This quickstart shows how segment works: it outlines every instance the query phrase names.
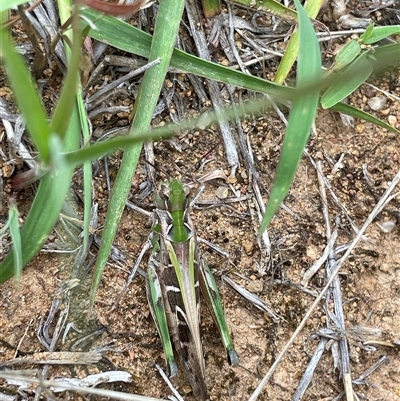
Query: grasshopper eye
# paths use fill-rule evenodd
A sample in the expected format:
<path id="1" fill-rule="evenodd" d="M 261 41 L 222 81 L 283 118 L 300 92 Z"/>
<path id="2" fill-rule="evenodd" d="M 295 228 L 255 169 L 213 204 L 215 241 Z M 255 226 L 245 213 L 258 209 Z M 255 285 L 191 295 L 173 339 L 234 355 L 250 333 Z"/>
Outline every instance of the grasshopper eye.
<path id="1" fill-rule="evenodd" d="M 163 182 L 160 189 L 160 195 L 163 199 L 168 200 L 170 197 L 171 191 L 170 184 L 171 183 L 167 180 Z"/>

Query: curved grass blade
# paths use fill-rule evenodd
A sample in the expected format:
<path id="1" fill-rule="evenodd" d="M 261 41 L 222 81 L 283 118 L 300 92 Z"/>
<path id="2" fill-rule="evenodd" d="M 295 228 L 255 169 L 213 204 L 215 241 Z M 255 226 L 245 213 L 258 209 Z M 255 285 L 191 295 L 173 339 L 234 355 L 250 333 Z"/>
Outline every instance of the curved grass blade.
<path id="1" fill-rule="evenodd" d="M 35 198 L 21 232 L 22 262 L 24 266 L 37 254 L 53 228 L 58 218 L 71 182 L 73 172 L 73 168 L 65 167 L 65 168 L 46 175 L 41 180 Z M 75 108 L 70 123 L 70 128 L 67 133 L 64 143 L 64 150 L 71 150 L 76 149 L 79 145 L 79 139 L 76 135 L 76 130 L 79 129 L 79 121 Z M 14 265 L 15 261 L 13 253 L 9 253 L 0 266 L 0 284 L 12 277 L 15 273 Z"/>
<path id="2" fill-rule="evenodd" d="M 292 35 L 289 41 L 284 54 L 280 63 L 277 70 L 275 77 L 274 82 L 278 84 L 282 84 L 285 80 L 289 73 L 298 55 L 299 47 L 299 33 L 297 29 Z M 321 7 L 324 2 L 323 0 L 310 0 L 305 3 L 304 9 L 309 17 L 312 19 L 316 18 Z"/>
<path id="3" fill-rule="evenodd" d="M 176 49 L 174 49 L 170 64 L 170 66 L 185 72 L 244 88 L 251 89 L 258 92 L 263 92 L 280 99 L 288 100 L 294 92 L 293 88 L 282 86 L 260 78 L 251 76 L 235 70 L 210 62 Z M 85 17 L 93 21 L 98 30 L 91 30 L 88 35 L 97 40 L 102 41 L 116 48 L 144 57 L 148 57 L 152 37 L 148 34 L 124 22 L 109 16 L 103 16 L 93 10 L 85 9 L 82 12 Z"/>
<path id="4" fill-rule="evenodd" d="M 50 157 L 49 140 L 52 131 L 48 123 L 46 114 L 32 81 L 31 75 L 22 58 L 14 49 L 11 43 L 8 31 L 4 28 L 0 28 L 0 42 L 1 44 L 0 53 L 6 68 L 7 75 L 12 87 L 14 95 L 18 104 L 20 111 L 23 115 L 30 135 L 42 161 L 48 162 Z"/>
<path id="5" fill-rule="evenodd" d="M 395 133 L 400 134 L 400 131 L 396 129 L 389 124 L 383 121 L 364 111 L 350 105 L 340 102 L 331 107 L 331 111 L 332 110 L 352 116 L 356 118 L 362 119 L 370 122 L 379 126 Z"/>
<path id="6" fill-rule="evenodd" d="M 315 117 L 318 104 L 319 89 L 318 91 L 318 84 L 313 90 L 307 91 L 306 95 L 297 97 L 292 103 L 288 124 L 282 148 L 281 156 L 279 162 L 273 187 L 260 228 L 259 233 L 262 234 L 269 224 L 279 206 L 288 192 L 296 171 L 309 136 L 310 130 Z M 307 15 L 298 0 L 295 0 L 296 7 L 299 19 L 299 49 L 297 81 L 297 90 L 301 91 L 311 83 L 317 82 L 321 76 L 321 62 L 319 45 L 311 23 Z"/>
<path id="7" fill-rule="evenodd" d="M 64 164 L 59 163 L 57 169 L 51 174 L 47 174 L 42 178 L 30 210 L 21 231 L 22 264 L 25 266 L 38 252 L 50 233 L 56 222 L 68 191 L 72 177 L 74 167 L 66 163 L 60 152 L 60 148 L 54 149 L 51 144 L 57 142 L 52 140 L 60 137 L 56 134 L 51 134 L 51 129 L 46 120 L 46 113 L 30 80 L 30 74 L 21 58 L 15 52 L 2 30 L 3 50 L 7 56 L 6 64 L 12 62 L 11 75 L 17 70 L 21 76 L 16 76 L 12 83 L 17 85 L 15 92 L 18 104 L 22 101 L 24 105 L 21 109 L 32 137 L 36 137 L 41 148 L 43 161 L 55 165 L 62 159 Z M 80 128 L 77 108 L 73 106 L 71 118 L 64 116 L 58 117 L 64 119 L 69 118 L 69 126 L 62 144 L 62 152 L 75 151 L 79 146 L 79 136 Z M 15 258 L 14 253 L 10 252 L 0 265 L 0 282 L 6 281 L 15 274 Z M 80 40 L 74 40 L 72 54 L 80 54 Z M 27 98 L 32 100 L 32 104 L 25 104 L 24 91 L 20 86 L 21 82 L 25 84 L 29 97 L 25 94 Z M 78 79 L 78 69 L 76 65 L 75 72 L 71 69 L 68 73 Z M 37 114 L 32 116 L 32 107 Z M 42 128 L 44 132 L 39 132 Z M 77 34 L 75 38 L 81 35 Z"/>
<path id="8" fill-rule="evenodd" d="M 372 44 L 384 39 L 389 36 L 394 35 L 400 35 L 400 27 L 399 25 L 387 26 L 382 26 L 374 27 L 373 24 L 367 28 L 365 35 L 360 36 L 360 41 L 365 44 Z M 369 31 L 369 28 L 372 27 Z"/>
<path id="9" fill-rule="evenodd" d="M 135 115 L 129 136 L 133 137 L 137 131 L 141 132 L 148 130 L 170 62 L 181 20 L 184 4 L 184 0 L 163 0 L 160 4 L 156 21 L 149 57 L 150 62 L 160 58 L 160 63 L 145 72 L 134 107 Z M 90 303 L 90 309 L 92 308 L 103 270 L 105 266 L 129 192 L 133 175 L 141 152 L 142 143 L 140 142 L 125 151 L 122 162 L 111 196 L 110 203 L 114 206 L 108 210 L 94 275 Z M 125 40 L 135 40 L 128 36 Z"/>
<path id="10" fill-rule="evenodd" d="M 341 78 L 338 80 L 326 90 L 321 99 L 321 106 L 326 109 L 330 108 L 342 100 L 353 92 L 362 84 L 366 81 L 371 74 L 373 70 L 372 64 L 367 59 L 370 55 L 368 50 L 360 55 L 357 59 L 343 70 L 339 72 Z"/>
<path id="11" fill-rule="evenodd" d="M 18 217 L 19 213 L 17 208 L 15 204 L 12 204 L 9 208 L 8 219 L 4 227 L 0 231 L 0 240 L 9 228 L 13 246 L 12 250 L 14 257 L 14 275 L 18 276 L 21 272 L 23 267 L 22 252 L 21 240 L 19 228 Z"/>

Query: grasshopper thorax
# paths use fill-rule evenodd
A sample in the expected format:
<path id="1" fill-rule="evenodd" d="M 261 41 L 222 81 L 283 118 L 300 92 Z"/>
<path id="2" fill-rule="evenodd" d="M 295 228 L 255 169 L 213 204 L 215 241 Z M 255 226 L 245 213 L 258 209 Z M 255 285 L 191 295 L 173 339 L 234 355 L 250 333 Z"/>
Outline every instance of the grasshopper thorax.
<path id="1" fill-rule="evenodd" d="M 167 211 L 169 213 L 171 220 L 171 226 L 168 231 L 169 231 L 170 240 L 174 242 L 185 242 L 192 236 L 192 230 L 190 226 L 187 222 L 187 213 L 189 202 L 189 187 L 182 185 L 176 178 L 169 181 L 167 179 L 162 185 L 160 190 L 154 195 L 154 201 L 157 208 Z"/>

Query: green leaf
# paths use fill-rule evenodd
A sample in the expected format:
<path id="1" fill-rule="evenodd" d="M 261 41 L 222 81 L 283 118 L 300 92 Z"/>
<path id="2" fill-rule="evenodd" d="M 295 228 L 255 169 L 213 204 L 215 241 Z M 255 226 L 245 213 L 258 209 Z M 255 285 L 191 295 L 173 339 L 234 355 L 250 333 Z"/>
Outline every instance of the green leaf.
<path id="1" fill-rule="evenodd" d="M 346 114 L 350 116 L 368 121 L 372 123 L 388 130 L 395 133 L 400 134 L 400 131 L 397 130 L 389 124 L 383 121 L 364 111 L 347 104 L 340 102 L 331 107 L 331 110 Z"/>
<path id="2" fill-rule="evenodd" d="M 134 136 L 138 131 L 142 132 L 148 129 L 169 67 L 184 8 L 184 0 L 163 0 L 160 4 L 154 30 L 154 35 L 149 54 L 149 62 L 160 58 L 160 63 L 146 71 L 140 85 L 134 108 L 135 115 L 129 136 Z M 94 276 L 90 304 L 92 308 L 104 267 L 108 259 L 118 226 L 129 192 L 133 175 L 141 152 L 142 144 L 140 141 L 136 146 L 130 148 L 125 151 L 122 162 L 111 196 L 110 203 L 114 206 L 108 210 Z M 128 36 L 123 40 L 130 41 L 135 39 Z"/>
<path id="3" fill-rule="evenodd" d="M 0 3 L 0 13 L 4 11 L 25 3 L 26 3 L 26 0 L 2 0 Z"/>
<path id="4" fill-rule="evenodd" d="M 279 85 L 261 78 L 254 77 L 232 69 L 197 57 L 174 48 L 170 66 L 179 70 L 206 78 L 249 89 L 259 92 L 268 93 L 270 96 L 285 100 L 289 99 L 294 92 L 293 88 Z M 89 31 L 89 36 L 124 51 L 148 58 L 152 39 L 150 35 L 116 18 L 102 15 L 93 10 L 87 9 L 83 9 L 82 15 L 91 20 L 98 29 Z"/>
<path id="5" fill-rule="evenodd" d="M 360 37 L 360 42 L 361 42 L 365 43 L 365 39 L 366 40 L 371 37 L 371 35 L 373 31 L 375 24 L 373 23 L 369 25 L 364 33 Z"/>
<path id="6" fill-rule="evenodd" d="M 36 89 L 35 88 L 29 71 L 22 57 L 16 52 L 11 43 L 9 34 L 6 29 L 0 27 L 1 56 L 5 65 L 8 78 L 11 84 L 13 92 L 20 110 L 23 115 L 30 135 L 33 141 L 41 159 L 45 162 L 49 162 L 49 140 L 51 133 L 51 128 L 47 121 L 47 116 Z"/>
<path id="7" fill-rule="evenodd" d="M 305 95 L 297 96 L 292 104 L 289 119 L 274 183 L 262 222 L 259 231 L 260 235 L 264 232 L 287 193 L 293 180 L 304 149 L 307 142 L 312 124 L 314 120 L 317 108 L 319 92 L 318 87 L 315 83 L 319 81 L 321 77 L 321 62 L 319 44 L 310 20 L 298 0 L 295 0 L 299 21 L 299 54 L 297 68 L 297 90 L 301 91 L 308 87 L 311 83 L 314 84 L 314 88 L 307 91 Z"/>
<path id="8" fill-rule="evenodd" d="M 57 134 L 62 138 L 64 137 L 69 125 L 69 118 L 72 114 L 72 110 L 75 106 L 77 97 L 79 79 L 79 68 L 81 56 L 82 41 L 80 29 L 80 20 L 78 14 L 78 6 L 75 6 L 72 22 L 75 34 L 72 43 L 72 49 L 66 53 L 69 54 L 68 68 L 66 77 L 64 78 L 63 85 L 60 95 L 59 101 L 58 101 L 53 114 L 51 124 L 52 132 Z M 78 131 L 76 135 L 80 134 Z"/>
<path id="9" fill-rule="evenodd" d="M 335 105 L 353 92 L 368 79 L 373 69 L 372 64 L 366 59 L 370 56 L 368 51 L 363 53 L 351 64 L 342 71 L 338 72 L 340 79 L 336 79 L 334 83 L 327 89 L 321 99 L 321 106 L 326 109 Z"/>
<path id="10" fill-rule="evenodd" d="M 20 234 L 18 218 L 19 214 L 16 206 L 13 202 L 10 206 L 9 211 L 8 219 L 4 227 L 0 231 L 0 240 L 9 228 L 10 234 L 13 245 L 12 251 L 14 256 L 13 275 L 19 275 L 21 272 L 23 267 L 21 239 Z M 1 276 L 1 268 L 0 270 L 0 278 Z"/>
<path id="11" fill-rule="evenodd" d="M 354 61 L 361 51 L 361 46 L 357 41 L 353 39 L 344 45 L 335 57 L 335 61 L 329 72 L 340 70 L 349 64 Z"/>
<path id="12" fill-rule="evenodd" d="M 360 37 L 360 41 L 364 44 L 369 45 L 380 41 L 391 35 L 400 35 L 400 25 L 389 26 L 385 26 L 373 27 L 372 23 L 367 29 L 365 33 Z M 372 25 L 373 29 L 370 29 Z"/>
<path id="13" fill-rule="evenodd" d="M 284 82 L 290 71 L 298 55 L 299 48 L 299 44 L 298 29 L 292 35 L 289 41 L 275 76 L 274 82 L 280 84 Z M 310 0 L 306 2 L 306 3 L 304 8 L 308 16 L 312 19 L 316 18 L 321 7 L 324 1 L 322 0 Z"/>
<path id="14" fill-rule="evenodd" d="M 18 96 L 17 101 L 20 106 L 28 127 L 32 127 L 31 135 L 40 138 L 39 145 L 46 150 L 47 155 L 46 162 L 51 164 L 54 168 L 51 173 L 44 176 L 41 180 L 30 210 L 21 231 L 22 265 L 26 265 L 39 251 L 55 224 L 58 218 L 71 182 L 73 171 L 73 165 L 67 163 L 63 152 L 75 150 L 79 147 L 79 137 L 80 127 L 77 109 L 75 105 L 69 115 L 57 117 L 70 120 L 64 140 L 57 135 L 51 134 L 51 129 L 46 120 L 45 111 L 39 100 L 38 95 L 30 80 L 30 75 L 19 56 L 15 57 L 13 47 L 8 48 L 8 43 L 6 38 L 3 43 L 6 54 L 12 57 L 7 59 L 7 63 L 13 63 L 10 72 L 12 76 L 17 70 L 19 75 L 13 77 L 12 84 L 17 86 Z M 0 265 L 0 282 L 4 282 L 15 274 L 14 266 L 17 261 L 14 249 L 19 246 L 18 241 L 14 245 L 12 252 L 8 254 Z M 28 98 L 24 100 L 21 84 L 26 84 L 25 95 Z M 77 46 L 74 46 L 74 50 L 79 56 L 80 50 L 79 41 Z M 26 101 L 33 98 L 32 104 Z M 38 132 L 43 127 L 43 133 Z M 33 108 L 36 114 L 32 113 Z M 75 71 L 77 74 L 77 65 Z"/>

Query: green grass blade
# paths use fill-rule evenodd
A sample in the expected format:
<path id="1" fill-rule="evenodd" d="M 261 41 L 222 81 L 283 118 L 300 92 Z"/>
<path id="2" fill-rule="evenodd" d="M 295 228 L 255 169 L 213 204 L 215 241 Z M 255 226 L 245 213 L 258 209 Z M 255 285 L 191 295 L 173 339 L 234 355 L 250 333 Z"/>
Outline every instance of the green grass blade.
<path id="1" fill-rule="evenodd" d="M 64 137 L 69 125 L 69 118 L 72 114 L 72 109 L 75 107 L 77 96 L 79 80 L 79 69 L 82 44 L 82 39 L 80 33 L 80 20 L 78 14 L 79 7 L 75 6 L 73 11 L 74 15 L 72 22 L 76 34 L 72 43 L 72 50 L 66 52 L 69 60 L 68 65 L 67 74 L 64 80 L 59 100 L 56 106 L 52 117 L 51 126 L 52 132 L 57 134 L 62 138 Z M 63 9 L 67 8 L 68 4 L 65 4 Z M 80 136 L 80 131 L 75 134 Z"/>
<path id="2" fill-rule="evenodd" d="M 352 39 L 344 45 L 336 55 L 334 63 L 331 67 L 328 72 L 329 74 L 336 70 L 340 70 L 345 67 L 352 62 L 358 57 L 361 52 L 361 46 L 357 40 Z"/>
<path id="3" fill-rule="evenodd" d="M 8 219 L 5 225 L 0 231 L 0 240 L 5 234 L 8 229 L 10 230 L 10 234 L 13 245 L 12 251 L 14 258 L 14 263 L 13 268 L 14 270 L 13 275 L 20 275 L 23 267 L 22 256 L 22 252 L 21 239 L 20 235 L 18 218 L 19 214 L 16 206 L 13 202 L 9 207 Z"/>
<path id="4" fill-rule="evenodd" d="M 89 241 L 89 232 L 91 216 L 92 196 L 92 165 L 91 160 L 88 159 L 83 166 L 83 182 L 84 204 L 83 243 L 82 242 L 83 249 L 82 254 L 86 254 Z M 82 130 L 83 141 L 85 144 L 89 142 L 90 136 L 88 120 L 82 95 L 82 90 L 79 84 L 79 89 L 76 98 L 81 132 Z M 69 19 L 70 15 L 71 4 L 70 0 L 58 0 L 58 6 L 61 23 L 64 24 Z M 69 53 L 68 48 L 66 48 L 67 55 Z M 70 31 L 66 33 L 70 35 Z M 79 131 L 77 129 L 77 136 Z M 79 8 L 79 14 L 81 11 Z"/>
<path id="5" fill-rule="evenodd" d="M 45 175 L 41 180 L 29 213 L 21 230 L 21 246 L 23 251 L 22 262 L 24 266 L 37 254 L 53 228 L 58 218 L 71 182 L 73 172 L 73 168 L 67 167 L 68 168 Z M 72 117 L 70 121 L 70 127 L 65 138 L 64 145 L 64 150 L 75 150 L 79 145 L 79 139 L 76 135 L 76 130 L 79 129 L 78 111 L 74 109 Z M 11 251 L 0 265 L 0 284 L 13 276 L 15 272 L 14 270 L 15 258 Z"/>
<path id="6" fill-rule="evenodd" d="M 297 57 L 299 48 L 299 33 L 297 29 L 292 35 L 289 41 L 283 57 L 278 67 L 274 81 L 274 82 L 278 84 L 282 84 L 285 80 L 289 73 Z M 308 16 L 313 19 L 317 17 L 319 11 L 324 1 L 322 0 L 310 0 L 306 2 L 306 3 L 304 8 Z"/>
<path id="7" fill-rule="evenodd" d="M 383 121 L 364 111 L 347 104 L 339 102 L 332 107 L 331 110 L 346 114 L 353 117 L 365 120 L 377 125 L 390 131 L 395 133 L 400 134 L 400 131 L 396 129 L 389 124 Z"/>
<path id="8" fill-rule="evenodd" d="M 28 130 L 42 161 L 49 162 L 49 140 L 51 133 L 51 129 L 48 123 L 46 114 L 33 83 L 30 72 L 27 68 L 23 59 L 13 48 L 8 31 L 4 28 L 0 28 L 0 55 L 6 68 L 7 75 L 12 87 L 14 95 L 21 112 L 24 116 Z"/>
<path id="9" fill-rule="evenodd" d="M 50 135 L 46 139 L 46 146 L 48 149 L 48 162 L 53 162 L 56 168 L 51 173 L 44 176 L 41 180 L 36 194 L 30 210 L 21 231 L 22 264 L 26 265 L 39 251 L 55 224 L 58 218 L 71 182 L 73 171 L 73 165 L 68 165 L 64 156 L 55 152 L 60 151 L 60 149 L 53 150 L 51 146 L 52 138 Z M 74 106 L 66 135 L 61 145 L 63 153 L 75 150 L 79 147 L 79 137 L 80 127 L 77 108 Z M 13 252 L 10 252 L 0 265 L 0 282 L 3 282 L 10 278 L 14 275 L 15 256 Z M 21 75 L 18 80 L 25 82 L 26 78 L 30 76 L 27 70 L 14 65 L 13 68 L 19 69 Z M 32 117 L 30 113 L 25 114 L 21 107 L 25 120 L 33 118 L 30 124 L 34 126 L 37 116 Z M 39 115 L 45 117 L 45 111 L 39 100 L 36 107 L 40 110 Z M 44 117 L 44 123 L 50 132 L 50 127 Z M 17 64 L 23 60 L 16 58 L 12 58 Z M 80 48 L 77 45 L 73 50 L 80 52 Z M 57 143 L 57 137 L 53 136 Z M 64 115 L 59 118 L 66 118 Z M 9 51 L 13 52 L 12 47 Z M 36 100 L 37 95 L 35 91 Z"/>
<path id="10" fill-rule="evenodd" d="M 76 151 L 66 154 L 65 158 L 68 164 L 72 166 L 77 167 L 89 160 L 102 157 L 118 149 L 133 146 L 146 140 L 157 140 L 166 139 L 182 131 L 192 129 L 196 127 L 205 119 L 209 121 L 217 121 L 217 117 L 214 112 L 208 112 L 197 118 L 187 119 L 180 122 L 179 127 L 175 124 L 170 124 L 150 130 L 139 131 L 132 137 L 119 137 L 103 142 L 88 146 Z M 396 133 L 400 133 L 395 128 L 365 112 L 349 105 L 342 103 L 338 103 L 331 109 L 358 118 L 364 119 Z M 265 102 L 261 100 L 250 104 L 248 103 L 238 106 L 237 109 L 241 114 L 254 113 L 255 111 L 265 109 Z M 226 118 L 229 120 L 234 120 L 236 113 L 232 108 L 226 108 Z M 309 93 L 309 88 L 302 93 L 306 94 Z"/>
<path id="11" fill-rule="evenodd" d="M 84 211 L 83 238 L 83 253 L 87 253 L 86 252 L 88 248 L 89 238 L 89 233 L 91 217 L 92 195 L 92 164 L 90 160 L 84 162 L 83 169 Z M 90 135 L 86 113 L 82 98 L 80 95 L 77 100 L 78 105 L 78 109 L 80 120 L 80 125 L 82 129 L 83 139 L 86 144 L 90 140 Z"/>
<path id="12" fill-rule="evenodd" d="M 15 274 L 19 276 L 22 271 L 23 266 L 22 253 L 22 246 L 18 220 L 18 211 L 16 205 L 12 205 L 9 210 L 10 228 L 10 232 L 12 240 L 13 246 L 14 262 Z"/>
<path id="13" fill-rule="evenodd" d="M 2 12 L 9 9 L 13 7 L 17 7 L 17 6 L 27 2 L 24 0 L 2 0 L 0 3 L 0 12 Z"/>
<path id="14" fill-rule="evenodd" d="M 289 99 L 294 92 L 292 88 L 279 85 L 258 77 L 254 77 L 221 65 L 201 59 L 179 50 L 174 49 L 170 65 L 182 71 L 229 84 L 260 92 L 267 93 L 271 96 L 282 99 Z M 88 35 L 97 40 L 102 41 L 116 48 L 144 57 L 148 57 L 152 37 L 148 34 L 124 22 L 112 17 L 104 16 L 92 10 L 86 9 L 81 12 L 86 17 L 93 21 L 98 30 L 91 30 Z"/>
<path id="15" fill-rule="evenodd" d="M 385 26 L 373 27 L 370 32 L 366 32 L 366 36 L 362 35 L 359 40 L 364 44 L 372 44 L 384 39 L 389 36 L 394 35 L 400 35 L 400 26 L 398 25 L 394 25 L 392 26 Z"/>
<path id="16" fill-rule="evenodd" d="M 335 83 L 330 86 L 323 95 L 321 99 L 321 104 L 324 109 L 330 108 L 342 100 L 353 92 L 362 84 L 366 81 L 373 71 L 373 67 L 371 63 L 369 63 L 367 59 L 370 55 L 368 51 L 361 54 L 357 59 L 338 74 L 340 74 L 340 79 L 335 81 Z"/>
<path id="17" fill-rule="evenodd" d="M 375 48 L 373 53 L 374 59 L 370 60 L 373 66 L 373 73 L 376 74 L 382 73 L 384 70 L 394 68 L 399 68 L 400 64 L 400 43 L 391 44 L 382 46 Z"/>
<path id="18" fill-rule="evenodd" d="M 313 90 L 307 91 L 306 95 L 297 97 L 292 103 L 288 124 L 282 148 L 281 156 L 277 169 L 276 176 L 273 187 L 260 228 L 260 234 L 262 234 L 271 221 L 276 211 L 289 190 L 308 139 L 311 127 L 314 120 L 317 108 L 319 92 L 317 87 Z M 321 62 L 319 45 L 311 23 L 307 15 L 301 6 L 298 0 L 295 0 L 296 7 L 299 19 L 299 54 L 297 68 L 297 89 L 300 91 L 305 88 L 311 83 L 318 81 L 321 75 Z"/>
<path id="19" fill-rule="evenodd" d="M 184 4 L 184 0 L 163 0 L 160 4 L 156 21 L 149 57 L 150 62 L 160 57 L 160 63 L 145 72 L 134 107 L 135 115 L 129 136 L 134 136 L 136 131 L 142 132 L 148 129 L 159 97 L 170 62 L 181 20 Z M 143 144 L 139 143 L 125 151 L 120 170 L 116 179 L 110 201 L 113 207 L 108 210 L 93 281 L 90 306 L 93 306 L 95 295 L 108 257 L 130 188 L 132 176 L 135 170 L 141 150 Z M 124 38 L 130 40 L 134 38 Z"/>

